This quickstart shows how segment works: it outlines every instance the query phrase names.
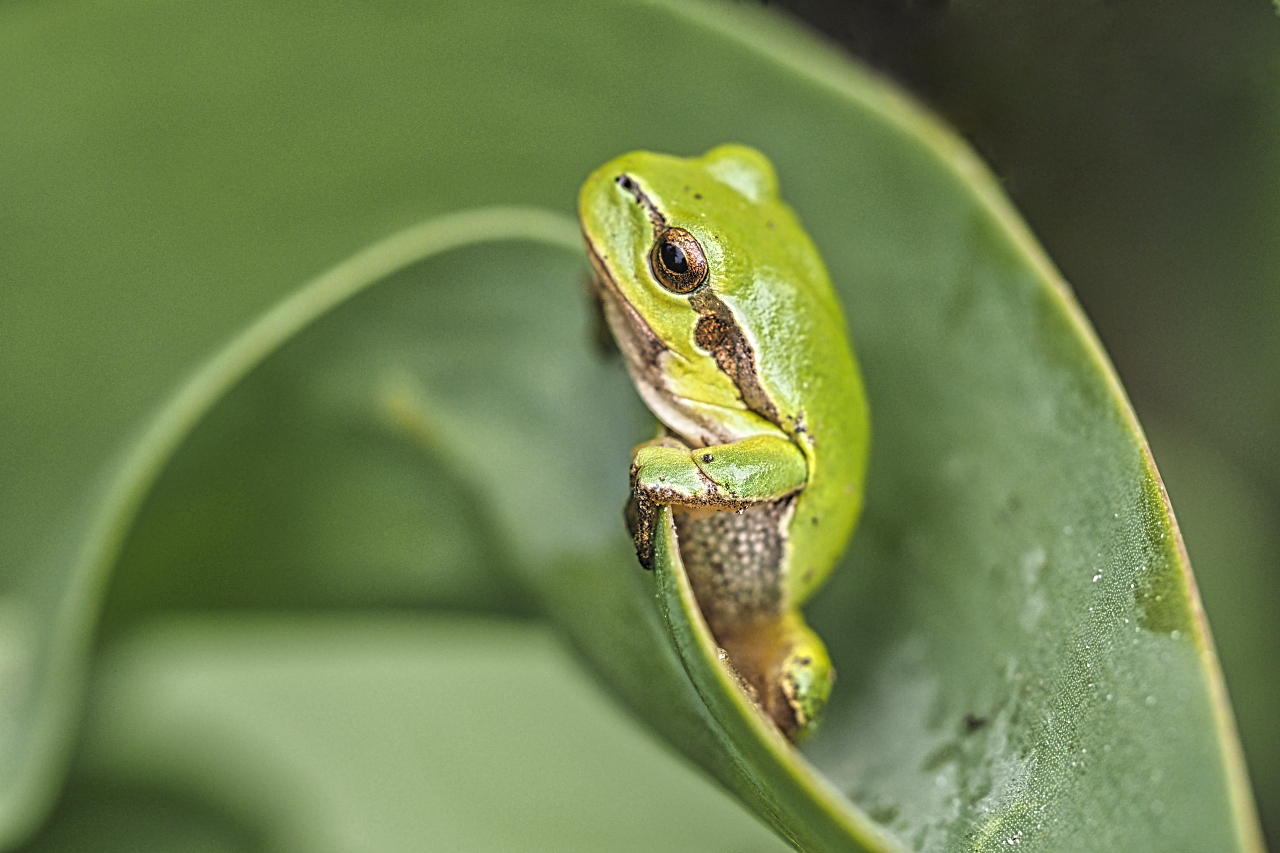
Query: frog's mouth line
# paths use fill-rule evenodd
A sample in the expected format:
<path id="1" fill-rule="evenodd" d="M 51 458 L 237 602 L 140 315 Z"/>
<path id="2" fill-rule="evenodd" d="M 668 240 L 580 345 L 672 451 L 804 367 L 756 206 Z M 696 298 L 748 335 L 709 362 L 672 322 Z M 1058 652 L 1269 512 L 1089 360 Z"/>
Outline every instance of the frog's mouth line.
<path id="1" fill-rule="evenodd" d="M 641 363 L 652 368 L 660 376 L 658 365 L 664 353 L 671 354 L 669 350 L 647 322 L 623 295 L 609 271 L 603 257 L 584 232 L 584 240 L 595 274 L 592 278 L 592 284 L 599 298 L 616 311 L 624 313 L 626 333 L 620 340 L 619 329 L 611 322 L 611 328 L 618 343 L 631 360 L 635 358 Z"/>

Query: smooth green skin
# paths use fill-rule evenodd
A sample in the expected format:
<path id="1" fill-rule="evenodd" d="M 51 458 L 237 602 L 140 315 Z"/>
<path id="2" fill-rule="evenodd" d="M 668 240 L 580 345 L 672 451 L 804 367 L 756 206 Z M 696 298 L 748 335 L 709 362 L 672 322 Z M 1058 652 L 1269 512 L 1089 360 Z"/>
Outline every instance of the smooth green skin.
<path id="1" fill-rule="evenodd" d="M 790 441 L 766 434 L 693 452 L 686 446 L 670 438 L 661 438 L 639 446 L 633 456 L 633 464 L 643 483 L 654 488 L 674 488 L 683 499 L 667 502 L 694 505 L 706 502 L 703 495 L 708 491 L 727 502 L 741 501 L 746 504 L 779 499 L 803 487 L 808 469 L 804 457 Z"/>
<path id="2" fill-rule="evenodd" d="M 842 553 L 860 513 L 870 430 L 862 383 L 846 332 L 843 314 L 817 249 L 779 193 L 774 167 L 760 151 L 740 145 L 722 145 L 695 159 L 636 151 L 604 164 L 585 181 L 578 200 L 583 232 L 608 301 L 615 290 L 661 342 L 664 350 L 628 346 L 614 329 L 641 395 L 668 428 L 695 445 L 692 450 L 669 437 L 637 447 L 632 463 L 633 491 L 663 504 L 737 508 L 772 501 L 800 489 L 789 527 L 782 627 L 760 641 L 779 644 L 783 690 L 800 724 L 801 737 L 811 731 L 831 689 L 832 672 L 827 650 L 800 617 L 798 608 L 825 579 Z M 753 349 L 756 378 L 770 405 L 764 405 L 732 378 L 694 338 L 700 314 L 692 298 L 706 289 L 727 306 Z M 660 226 L 653 221 L 655 210 L 666 226 L 687 229 L 703 248 L 709 270 L 705 281 L 692 293 L 675 293 L 663 286 L 652 271 L 651 255 Z M 618 184 L 625 174 L 637 189 Z M 655 386 L 655 371 L 666 388 Z"/>

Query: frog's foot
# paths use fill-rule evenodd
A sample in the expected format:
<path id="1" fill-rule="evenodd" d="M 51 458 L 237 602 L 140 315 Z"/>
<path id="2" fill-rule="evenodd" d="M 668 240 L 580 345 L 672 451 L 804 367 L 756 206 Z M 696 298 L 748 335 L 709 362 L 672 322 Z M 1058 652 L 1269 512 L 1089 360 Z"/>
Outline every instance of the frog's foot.
<path id="1" fill-rule="evenodd" d="M 773 623 L 758 623 L 732 631 L 717 639 L 732 662 L 731 671 L 735 678 L 751 685 L 745 692 L 789 740 L 799 743 L 813 733 L 834 684 L 835 674 L 824 644 L 797 613 L 790 613 Z"/>

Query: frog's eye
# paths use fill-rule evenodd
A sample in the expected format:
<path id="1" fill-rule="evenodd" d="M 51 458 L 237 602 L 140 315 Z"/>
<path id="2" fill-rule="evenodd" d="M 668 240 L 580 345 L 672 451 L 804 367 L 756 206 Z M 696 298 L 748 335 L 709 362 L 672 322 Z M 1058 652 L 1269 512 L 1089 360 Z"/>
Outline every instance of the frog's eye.
<path id="1" fill-rule="evenodd" d="M 660 284 L 670 291 L 682 294 L 691 292 L 700 286 L 707 277 L 708 265 L 702 248 L 694 236 L 684 229 L 674 227 L 663 230 L 657 238 L 651 254 L 651 263 L 653 271 Z"/>

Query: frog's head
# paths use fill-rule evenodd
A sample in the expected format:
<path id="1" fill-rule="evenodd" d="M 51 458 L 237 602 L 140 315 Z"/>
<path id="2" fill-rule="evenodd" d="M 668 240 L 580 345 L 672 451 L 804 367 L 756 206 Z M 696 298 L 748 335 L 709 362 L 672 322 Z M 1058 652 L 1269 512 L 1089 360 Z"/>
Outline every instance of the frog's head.
<path id="1" fill-rule="evenodd" d="M 778 423 L 777 411 L 757 380 L 752 329 L 770 320 L 770 308 L 776 313 L 777 301 L 762 290 L 792 275 L 787 266 L 813 263 L 802 255 L 812 247 L 789 208 L 778 198 L 776 177 L 770 162 L 754 149 L 728 144 L 689 159 L 644 152 L 631 152 L 604 165 L 587 179 L 580 194 L 580 219 L 596 274 L 596 286 L 611 330 L 646 401 L 667 425 L 690 440 L 708 445 L 736 439 L 735 430 L 757 418 Z"/>

